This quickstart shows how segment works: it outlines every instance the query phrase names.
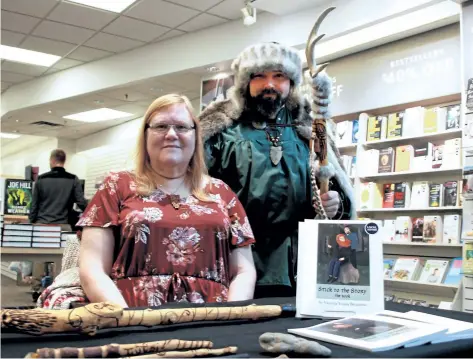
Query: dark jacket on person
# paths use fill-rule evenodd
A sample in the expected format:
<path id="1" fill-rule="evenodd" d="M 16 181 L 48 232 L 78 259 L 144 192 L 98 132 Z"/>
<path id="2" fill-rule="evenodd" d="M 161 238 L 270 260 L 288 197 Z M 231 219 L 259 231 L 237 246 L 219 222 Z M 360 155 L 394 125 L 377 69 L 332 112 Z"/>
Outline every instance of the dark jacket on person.
<path id="1" fill-rule="evenodd" d="M 29 217 L 30 223 L 55 224 L 68 224 L 72 209 L 75 202 L 81 210 L 85 210 L 87 203 L 79 180 L 77 176 L 68 172 L 62 167 L 54 167 L 50 171 L 39 176 L 34 187 L 32 207 Z"/>

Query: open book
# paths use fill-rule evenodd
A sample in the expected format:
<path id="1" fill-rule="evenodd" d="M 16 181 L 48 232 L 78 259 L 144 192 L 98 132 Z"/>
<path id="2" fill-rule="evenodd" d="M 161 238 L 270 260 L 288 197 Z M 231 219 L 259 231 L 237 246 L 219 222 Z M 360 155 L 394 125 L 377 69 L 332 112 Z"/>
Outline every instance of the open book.
<path id="1" fill-rule="evenodd" d="M 437 325 L 387 316 L 373 314 L 371 315 L 360 315 L 332 321 L 306 328 L 288 329 L 288 332 L 294 334 L 313 339 L 369 351 L 373 352 L 390 350 L 398 348 L 414 343 L 424 344 L 433 338 L 447 334 L 448 328 L 444 325 Z"/>

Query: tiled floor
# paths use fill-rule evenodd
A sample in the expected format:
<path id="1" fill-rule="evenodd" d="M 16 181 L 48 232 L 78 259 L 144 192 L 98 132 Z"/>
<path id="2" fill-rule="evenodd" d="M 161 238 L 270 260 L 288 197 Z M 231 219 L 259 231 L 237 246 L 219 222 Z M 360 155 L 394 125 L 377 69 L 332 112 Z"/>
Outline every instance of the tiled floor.
<path id="1" fill-rule="evenodd" d="M 2 275 L 1 278 L 1 307 L 22 306 L 31 306 L 35 305 L 32 298 L 31 293 L 32 291 L 30 286 L 18 286 L 15 281 L 7 277 Z"/>

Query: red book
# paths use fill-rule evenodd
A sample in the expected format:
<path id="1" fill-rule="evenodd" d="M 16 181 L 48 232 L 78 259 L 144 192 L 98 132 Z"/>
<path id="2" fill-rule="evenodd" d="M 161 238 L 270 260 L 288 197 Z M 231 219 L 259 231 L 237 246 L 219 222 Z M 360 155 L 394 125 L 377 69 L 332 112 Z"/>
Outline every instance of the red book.
<path id="1" fill-rule="evenodd" d="M 384 184 L 383 187 L 383 200 L 382 207 L 385 208 L 393 208 L 394 204 L 394 184 Z"/>

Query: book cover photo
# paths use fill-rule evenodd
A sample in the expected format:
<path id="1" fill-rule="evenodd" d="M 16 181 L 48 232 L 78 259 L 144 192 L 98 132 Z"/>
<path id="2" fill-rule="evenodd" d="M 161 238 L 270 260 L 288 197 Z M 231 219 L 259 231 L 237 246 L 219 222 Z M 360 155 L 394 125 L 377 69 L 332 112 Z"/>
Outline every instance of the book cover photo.
<path id="1" fill-rule="evenodd" d="M 381 222 L 365 220 L 361 221 L 321 221 L 307 220 L 300 224 L 299 238 L 296 306 L 300 317 L 309 316 L 314 317 L 337 318 L 371 312 L 375 307 L 378 311 L 384 309 L 384 280 L 382 244 L 382 227 Z"/>

